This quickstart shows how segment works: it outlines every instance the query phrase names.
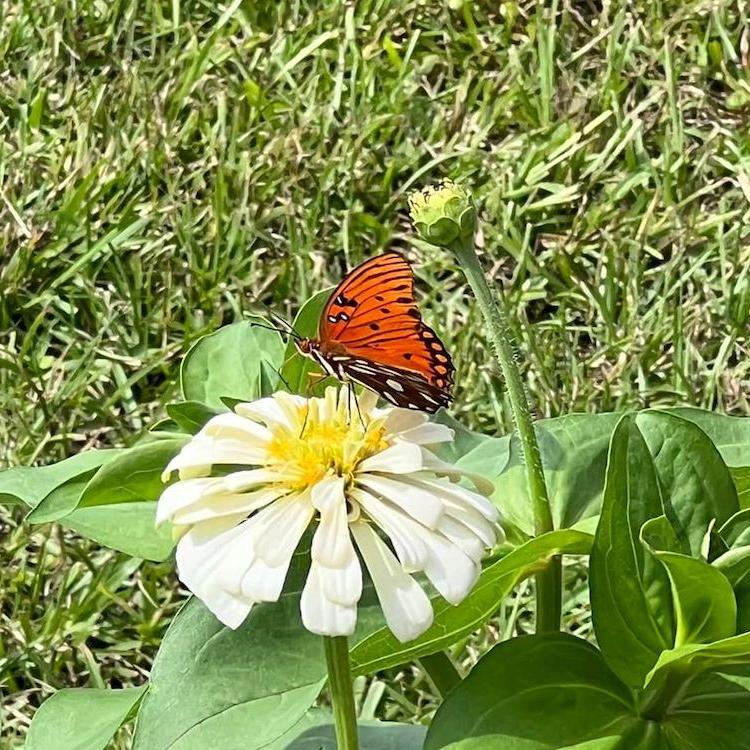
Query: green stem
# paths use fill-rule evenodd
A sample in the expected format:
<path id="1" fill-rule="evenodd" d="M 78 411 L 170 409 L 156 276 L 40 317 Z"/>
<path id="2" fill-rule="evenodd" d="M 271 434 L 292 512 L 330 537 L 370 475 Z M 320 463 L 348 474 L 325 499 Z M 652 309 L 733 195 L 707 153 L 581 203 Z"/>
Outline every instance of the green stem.
<path id="1" fill-rule="evenodd" d="M 466 243 L 456 242 L 453 249 L 459 260 L 460 265 L 475 296 L 488 327 L 492 344 L 504 378 L 522 450 L 535 522 L 535 531 L 538 535 L 554 530 L 553 522 L 539 448 L 522 378 L 515 357 L 511 329 L 504 313 L 494 299 L 474 249 L 473 240 L 469 239 Z M 561 611 L 561 563 L 559 558 L 554 558 L 545 569 L 539 572 L 536 577 L 537 617 L 537 632 L 559 630 Z"/>
<path id="2" fill-rule="evenodd" d="M 447 653 L 441 651 L 436 653 L 421 657 L 419 660 L 429 680 L 439 694 L 441 698 L 445 698 L 450 691 L 461 682 L 461 678 L 456 668 Z"/>
<path id="3" fill-rule="evenodd" d="M 324 636 L 325 651 L 327 664 L 329 685 L 333 707 L 337 745 L 338 750 L 358 750 L 359 747 L 355 708 L 349 660 L 348 642 L 346 636 Z"/>

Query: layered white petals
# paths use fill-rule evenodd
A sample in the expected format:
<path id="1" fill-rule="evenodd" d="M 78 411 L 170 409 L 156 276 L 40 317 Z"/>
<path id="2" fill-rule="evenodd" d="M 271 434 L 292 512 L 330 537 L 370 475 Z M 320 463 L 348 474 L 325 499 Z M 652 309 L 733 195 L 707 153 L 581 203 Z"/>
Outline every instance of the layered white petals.
<path id="1" fill-rule="evenodd" d="M 485 477 L 475 472 L 471 472 L 449 463 L 443 461 L 429 451 L 429 450 L 422 448 L 422 462 L 423 468 L 439 475 L 444 475 L 456 480 L 463 478 L 469 479 L 474 484 L 476 488 L 482 495 L 489 496 L 493 494 L 494 490 L 494 486 L 492 482 Z"/>
<path id="2" fill-rule="evenodd" d="M 195 477 L 195 471 L 203 472 L 214 465 L 230 464 L 249 465 L 258 465 L 266 460 L 267 454 L 265 446 L 238 439 L 213 437 L 199 434 L 185 446 L 181 450 L 169 463 L 162 475 L 162 479 L 166 481 L 174 470 L 179 470 L 181 479 L 185 477 L 184 473 L 185 469 Z"/>
<path id="3" fill-rule="evenodd" d="M 311 523 L 315 525 L 310 552 L 311 564 L 299 603 L 304 625 L 313 632 L 328 635 L 350 635 L 355 629 L 364 573 L 354 543 L 369 571 L 389 627 L 402 642 L 417 637 L 431 625 L 433 616 L 430 599 L 410 573 L 422 572 L 445 600 L 456 605 L 465 598 L 476 581 L 484 552 L 501 538 L 496 507 L 483 495 L 492 493 L 491 482 L 440 460 L 424 446 L 452 440 L 453 431 L 412 410 L 376 407 L 375 394 L 356 396 L 347 389 L 328 388 L 323 398 L 306 399 L 281 392 L 212 418 L 165 468 L 165 480 L 177 470 L 180 479 L 164 489 L 157 507 L 157 522 L 169 521 L 184 532 L 176 550 L 180 578 L 228 627 L 238 628 L 256 602 L 274 602 L 280 598 L 297 546 Z M 480 493 L 456 483 L 463 478 L 470 479 Z M 395 555 L 380 533 L 391 542 Z M 236 464 L 238 470 L 221 469 Z"/>
<path id="4" fill-rule="evenodd" d="M 419 446 L 406 443 L 397 443 L 367 458 L 361 462 L 358 468 L 360 473 L 381 472 L 395 474 L 407 474 L 421 470 L 423 466 L 423 450 Z"/>
<path id="5" fill-rule="evenodd" d="M 371 475 L 357 476 L 357 484 L 375 492 L 388 500 L 427 527 L 432 529 L 436 528 L 443 514 L 443 505 L 437 497 L 415 485 L 408 484 L 391 478 Z"/>
<path id="6" fill-rule="evenodd" d="M 421 539 L 412 533 L 407 525 L 403 523 L 403 515 L 400 511 L 363 490 L 353 489 L 351 495 L 392 541 L 394 548 L 403 568 L 408 572 L 417 572 L 423 570 L 427 561 L 427 550 Z"/>
<path id="7" fill-rule="evenodd" d="M 214 614 L 221 622 L 231 628 L 237 628 L 248 615 L 254 602 L 242 596 L 226 591 L 220 584 L 220 571 L 225 562 L 226 545 L 242 537 L 246 530 L 237 525 L 239 518 L 223 518 L 203 523 L 193 528 L 183 535 L 177 546 L 176 557 L 179 578 Z"/>
<path id="8" fill-rule="evenodd" d="M 403 570 L 398 561 L 367 523 L 355 522 L 351 527 L 355 540 L 369 572 L 387 623 L 391 631 L 402 643 L 416 638 L 429 628 L 433 620 L 433 611 L 428 597 L 415 580 Z"/>
<path id="9" fill-rule="evenodd" d="M 314 510 L 309 500 L 309 495 L 292 495 L 277 501 L 252 519 L 255 526 L 255 538 L 254 550 L 256 555 L 268 565 L 273 567 L 288 563 L 294 553 L 305 530 L 312 519 Z"/>
<path id="10" fill-rule="evenodd" d="M 300 601 L 300 609 L 303 623 L 306 628 L 315 634 L 334 636 L 347 636 L 353 633 L 356 625 L 357 613 L 356 604 L 341 604 L 333 600 L 327 595 L 323 579 L 326 570 L 318 563 L 313 560 Z"/>

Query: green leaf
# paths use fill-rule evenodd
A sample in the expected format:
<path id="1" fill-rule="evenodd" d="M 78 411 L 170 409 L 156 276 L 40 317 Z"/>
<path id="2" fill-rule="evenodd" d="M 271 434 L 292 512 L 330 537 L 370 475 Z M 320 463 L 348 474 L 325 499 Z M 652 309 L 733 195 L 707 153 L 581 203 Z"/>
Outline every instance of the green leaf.
<path id="1" fill-rule="evenodd" d="M 704 750 L 711 748 L 718 750 L 750 750 L 750 672 L 746 667 L 725 669 L 720 673 L 706 673 L 687 680 L 679 686 L 679 696 L 669 707 L 669 712 L 663 723 L 663 734 L 669 743 L 668 747 L 677 750 Z"/>
<path id="2" fill-rule="evenodd" d="M 119 450 L 104 450 L 95 452 L 98 459 L 95 465 L 83 472 L 67 480 L 56 487 L 37 504 L 27 515 L 25 520 L 30 523 L 43 523 L 56 521 L 72 512 L 77 506 L 82 493 L 89 482 L 102 466 L 116 459 L 123 452 Z"/>
<path id="3" fill-rule="evenodd" d="M 661 494 L 650 454 L 633 415 L 621 419 L 612 435 L 601 516 L 590 560 L 590 588 L 595 632 L 606 661 L 625 683 L 633 687 L 638 687 L 663 650 L 673 645 L 674 633 L 669 580 L 662 566 L 647 553 L 639 542 L 640 528 L 650 519 L 662 515 Z"/>
<path id="4" fill-rule="evenodd" d="M 389 722 L 361 721 L 357 723 L 361 750 L 421 750 L 423 746 L 426 730 L 423 726 Z M 317 711 L 313 714 L 319 723 L 297 733 L 295 728 L 290 734 L 291 742 L 285 737 L 281 743 L 276 743 L 264 750 L 337 750 L 334 726 L 330 716 L 321 711 Z"/>
<path id="5" fill-rule="evenodd" d="M 728 547 L 744 546 L 750 543 L 750 509 L 743 509 L 735 514 L 720 527 L 719 533 Z"/>
<path id="6" fill-rule="evenodd" d="M 687 541 L 692 555 L 699 556 L 705 533 L 714 518 L 719 527 L 739 510 L 736 491 L 728 470 L 717 449 L 705 433 L 693 423 L 672 414 L 658 411 L 645 411 L 637 415 L 636 422 L 648 445 L 662 490 L 665 513 L 675 527 L 678 537 Z"/>
<path id="7" fill-rule="evenodd" d="M 134 710 L 145 692 L 147 686 L 112 690 L 83 688 L 63 689 L 48 698 L 35 713 L 29 728 L 25 746 L 27 750 L 102 750 L 108 746 L 113 736 Z"/>
<path id="8" fill-rule="evenodd" d="M 132 556 L 157 561 L 165 560 L 169 556 L 174 546 L 169 525 L 164 525 L 158 530 L 155 526 L 156 502 L 128 502 L 114 505 L 102 505 L 77 509 L 60 520 L 61 524 L 94 541 Z"/>
<path id="9" fill-rule="evenodd" d="M 667 413 L 691 422 L 697 426 L 708 436 L 719 452 L 726 465 L 732 467 L 750 467 L 750 419 L 743 417 L 733 417 L 706 410 L 689 407 L 680 407 L 671 409 L 663 410 Z"/>
<path id="10" fill-rule="evenodd" d="M 300 354 L 291 338 L 286 347 L 281 375 L 283 380 L 289 387 L 291 392 L 305 394 L 309 389 L 309 373 L 318 371 L 318 367 L 311 359 Z M 306 301 L 299 311 L 293 322 L 294 330 L 303 337 L 316 338 L 318 334 L 318 323 L 323 309 L 334 288 L 330 288 L 319 292 Z"/>
<path id="11" fill-rule="evenodd" d="M 727 668 L 742 665 L 750 665 L 750 632 L 738 635 L 708 644 L 689 644 L 665 651 L 661 655 L 646 679 L 646 687 L 654 689 L 662 685 L 670 684 L 670 679 L 676 675 L 685 678 L 709 671 L 723 671 Z"/>
<path id="12" fill-rule="evenodd" d="M 78 476 L 102 465 L 103 461 L 117 454 L 119 451 L 105 451 L 94 450 L 83 452 L 62 461 L 42 467 L 19 467 L 0 472 L 0 502 L 6 497 L 16 498 L 31 508 L 35 507 L 56 488 L 74 477 Z"/>
<path id="13" fill-rule="evenodd" d="M 486 456 L 490 463 L 482 473 L 490 479 L 494 479 L 502 470 L 508 461 L 510 436 L 498 438 L 492 437 L 470 430 L 444 410 L 440 409 L 434 416 L 434 421 L 452 429 L 454 434 L 453 440 L 448 443 L 438 444 L 432 449 L 441 459 L 450 463 L 455 463 L 484 447 L 487 451 Z M 500 464 L 495 457 L 499 455 L 505 458 Z"/>
<path id="14" fill-rule="evenodd" d="M 535 424 L 556 528 L 568 528 L 584 519 L 598 515 L 600 511 L 609 440 L 621 415 L 612 413 L 598 414 L 576 414 L 540 421 Z M 493 499 L 510 522 L 530 536 L 535 532 L 532 506 L 528 494 L 520 443 L 515 432 L 510 441 L 508 460 L 502 463 L 501 472 L 495 481 L 496 490 Z"/>
<path id="15" fill-rule="evenodd" d="M 735 598 L 731 584 L 719 570 L 703 560 L 672 552 L 653 551 L 656 558 L 665 566 L 671 582 L 676 624 L 675 646 L 693 643 L 706 643 L 730 637 L 735 634 L 737 613 Z"/>
<path id="16" fill-rule="evenodd" d="M 210 407 L 205 404 L 195 401 L 185 401 L 166 405 L 166 412 L 174 423 L 181 429 L 190 434 L 194 434 L 200 430 L 208 420 L 225 410 L 221 410 Z"/>
<path id="17" fill-rule="evenodd" d="M 745 545 L 734 547 L 718 557 L 711 564 L 724 575 L 732 587 L 737 587 L 746 584 L 750 575 L 750 545 Z"/>
<path id="18" fill-rule="evenodd" d="M 432 603 L 435 614 L 433 625 L 418 638 L 405 644 L 398 641 L 387 628 L 382 628 L 366 638 L 350 651 L 353 672 L 365 674 L 397 665 L 446 648 L 483 625 L 492 615 L 519 581 L 531 574 L 553 556 L 561 554 L 588 554 L 592 541 L 591 535 L 571 530 L 558 530 L 533 538 L 484 570 L 470 595 L 458 606 L 450 605 L 440 597 L 434 597 Z"/>
<path id="19" fill-rule="evenodd" d="M 646 522 L 641 531 L 641 540 L 645 547 L 665 568 L 670 580 L 676 625 L 675 646 L 691 643 L 705 643 L 735 635 L 737 614 L 735 598 L 730 581 L 718 568 L 702 559 L 689 557 L 679 552 L 680 544 L 673 528 L 664 515 Z"/>
<path id="20" fill-rule="evenodd" d="M 182 363 L 180 374 L 182 392 L 186 401 L 195 401 L 223 411 L 222 396 L 248 401 L 256 400 L 261 394 L 262 364 L 264 360 L 274 367 L 279 367 L 282 362 L 284 347 L 279 333 L 252 323 L 266 324 L 261 318 L 254 318 L 250 321 L 243 321 L 226 326 L 202 338 L 189 350 Z"/>
<path id="21" fill-rule="evenodd" d="M 730 465 L 729 470 L 737 492 L 740 508 L 746 509 L 750 509 L 750 467 L 731 467 Z"/>
<path id="22" fill-rule="evenodd" d="M 155 440 L 129 448 L 101 468 L 92 478 L 81 495 L 79 504 L 80 508 L 109 504 L 150 501 L 157 501 L 164 488 L 161 478 L 161 474 L 171 458 L 175 456 L 188 440 L 188 435 Z"/>
<path id="23" fill-rule="evenodd" d="M 448 694 L 428 729 L 425 750 L 448 748 L 455 750 L 538 750 L 581 746 L 583 742 L 620 734 L 638 724 L 630 692 L 609 669 L 595 647 L 583 640 L 563 633 L 551 633 L 513 639 L 499 644 L 484 656 L 464 681 Z"/>
<path id="24" fill-rule="evenodd" d="M 271 744 L 301 720 L 317 696 L 325 680 L 326 671 L 321 638 L 303 629 L 299 611 L 299 599 L 303 580 L 290 583 L 277 604 L 257 604 L 239 629 L 225 628 L 195 597 L 186 604 L 172 622 L 154 662 L 149 692 L 139 713 L 133 750 L 204 750 L 209 747 L 257 750 Z M 358 612 L 358 638 L 383 624 L 371 585 L 367 585 Z"/>

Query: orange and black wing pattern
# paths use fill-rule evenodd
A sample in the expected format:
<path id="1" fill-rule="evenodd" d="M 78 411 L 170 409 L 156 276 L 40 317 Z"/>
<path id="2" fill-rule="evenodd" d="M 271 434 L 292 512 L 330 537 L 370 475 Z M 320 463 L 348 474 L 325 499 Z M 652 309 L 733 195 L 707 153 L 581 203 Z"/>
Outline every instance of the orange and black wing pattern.
<path id="1" fill-rule="evenodd" d="M 324 355 L 329 352 L 331 369 L 374 390 L 395 405 L 432 412 L 450 403 L 454 369 L 450 356 L 433 330 L 423 323 L 414 296 L 414 278 L 409 262 L 397 252 L 388 252 L 362 264 L 350 272 L 334 291 L 323 312 L 319 327 L 319 338 Z"/>

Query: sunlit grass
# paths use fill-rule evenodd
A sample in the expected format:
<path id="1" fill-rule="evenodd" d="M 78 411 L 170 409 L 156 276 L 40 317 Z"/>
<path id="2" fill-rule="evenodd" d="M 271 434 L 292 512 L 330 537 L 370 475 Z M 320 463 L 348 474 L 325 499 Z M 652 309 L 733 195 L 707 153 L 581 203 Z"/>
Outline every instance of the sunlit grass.
<path id="1" fill-rule="evenodd" d="M 412 239 L 403 199 L 408 188 L 448 175 L 473 187 L 485 217 L 484 266 L 506 293 L 531 399 L 539 415 L 686 402 L 741 414 L 748 414 L 750 289 L 750 162 L 747 12 L 741 4 L 696 0 L 665 2 L 474 2 L 452 11 L 444 3 L 360 2 L 353 6 L 331 2 L 138 3 L 122 0 L 111 3 L 9 3 L 4 8 L 0 87 L 0 465 L 47 462 L 93 445 L 117 445 L 145 426 L 176 389 L 176 362 L 197 336 L 257 308 L 258 300 L 289 316 L 309 294 L 334 282 L 354 263 L 393 246 L 416 258 L 425 315 L 438 330 L 458 364 L 455 416 L 486 431 L 510 429 L 509 410 L 482 331 L 451 258 Z M 24 528 L 18 510 L 0 510 L 0 692 L 0 746 L 19 747 L 30 715 L 43 698 L 60 686 L 141 683 L 161 633 L 180 601 L 169 565 L 136 565 L 53 527 Z M 381 687 L 365 687 L 367 711 L 378 716 L 424 718 L 435 704 L 418 666 L 384 674 Z M 499 618 L 497 628 L 455 654 L 466 661 L 485 643 L 523 627 L 532 595 L 527 591 Z M 568 627 L 587 628 L 585 606 L 571 599 Z"/>

